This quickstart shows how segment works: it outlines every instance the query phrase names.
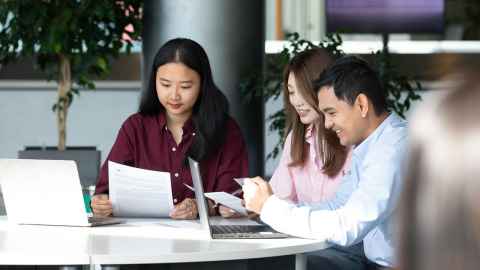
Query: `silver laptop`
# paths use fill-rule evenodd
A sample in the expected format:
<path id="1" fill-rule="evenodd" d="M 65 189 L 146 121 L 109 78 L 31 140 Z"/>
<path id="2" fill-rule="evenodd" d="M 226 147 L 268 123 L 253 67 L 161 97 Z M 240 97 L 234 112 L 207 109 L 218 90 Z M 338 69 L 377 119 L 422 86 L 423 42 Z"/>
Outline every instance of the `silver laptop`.
<path id="1" fill-rule="evenodd" d="M 75 161 L 63 160 L 0 159 L 0 183 L 5 205 L 8 221 L 19 224 L 55 225 L 74 226 L 95 226 L 121 223 L 119 219 L 107 218 L 89 217 L 86 211 L 77 167 Z"/>
<path id="2" fill-rule="evenodd" d="M 197 205 L 199 214 L 200 222 L 202 229 L 210 231 L 210 236 L 214 239 L 236 239 L 243 238 L 256 239 L 263 238 L 261 239 L 270 238 L 287 238 L 289 235 L 277 232 L 267 225 L 259 223 L 255 225 L 211 225 L 209 220 L 207 204 L 203 189 L 200 171 L 198 162 L 197 162 L 190 158 L 188 158 Z"/>

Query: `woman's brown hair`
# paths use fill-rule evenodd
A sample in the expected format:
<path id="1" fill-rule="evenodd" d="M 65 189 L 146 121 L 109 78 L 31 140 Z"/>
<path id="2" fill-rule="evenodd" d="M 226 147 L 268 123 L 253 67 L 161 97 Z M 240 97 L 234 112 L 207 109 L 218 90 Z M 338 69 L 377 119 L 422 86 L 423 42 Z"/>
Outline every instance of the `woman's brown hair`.
<path id="1" fill-rule="evenodd" d="M 334 61 L 334 56 L 324 49 L 320 48 L 314 48 L 302 52 L 293 57 L 284 70 L 283 77 L 284 93 L 284 105 L 286 113 L 286 134 L 292 133 L 291 140 L 291 162 L 288 166 L 303 166 L 305 161 L 306 155 L 305 138 L 306 126 L 301 121 L 295 109 L 289 101 L 288 78 L 291 72 L 295 77 L 298 90 L 308 104 L 317 111 L 320 116 L 319 122 L 316 125 L 318 137 L 317 136 L 320 157 L 324 161 L 322 171 L 330 177 L 337 175 L 343 167 L 347 154 L 347 149 L 341 145 L 336 135 L 331 131 L 324 129 L 324 119 L 323 115 L 318 109 L 318 98 L 314 89 L 312 83 L 320 74 L 324 69 Z"/>

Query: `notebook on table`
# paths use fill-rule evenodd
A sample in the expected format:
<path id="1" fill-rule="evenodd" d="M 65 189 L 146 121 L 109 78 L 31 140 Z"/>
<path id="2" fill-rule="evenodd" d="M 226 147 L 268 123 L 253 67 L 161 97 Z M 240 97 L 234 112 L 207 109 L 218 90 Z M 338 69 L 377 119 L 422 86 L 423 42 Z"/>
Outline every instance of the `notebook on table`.
<path id="1" fill-rule="evenodd" d="M 27 159 L 0 159 L 0 184 L 3 195 L 8 221 L 19 224 L 52 225 L 75 226 L 85 226 L 85 227 L 116 224 L 121 223 L 121 220 L 113 218 L 91 217 L 86 212 L 80 180 L 76 163 L 70 160 L 49 160 Z"/>
<path id="2" fill-rule="evenodd" d="M 200 222 L 202 229 L 209 231 L 212 239 L 234 239 L 245 238 L 254 239 L 277 238 L 286 238 L 290 236 L 276 231 L 267 225 L 266 224 L 256 223 L 253 225 L 211 225 L 209 218 L 207 204 L 204 193 L 203 188 L 199 165 L 197 162 L 190 158 L 188 160 L 191 172 L 193 185 L 199 214 Z"/>

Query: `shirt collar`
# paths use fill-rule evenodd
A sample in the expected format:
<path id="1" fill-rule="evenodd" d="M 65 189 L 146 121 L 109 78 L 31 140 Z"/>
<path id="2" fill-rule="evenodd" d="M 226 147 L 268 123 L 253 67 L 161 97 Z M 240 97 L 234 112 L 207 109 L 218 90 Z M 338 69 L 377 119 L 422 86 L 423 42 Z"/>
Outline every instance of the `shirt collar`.
<path id="1" fill-rule="evenodd" d="M 162 130 L 167 129 L 167 125 L 166 116 L 165 112 L 161 112 L 157 115 L 157 119 L 159 127 Z M 190 132 L 194 131 L 194 125 L 192 117 L 190 117 L 184 124 L 182 128 L 183 129 L 183 133 L 186 134 Z"/>
<path id="2" fill-rule="evenodd" d="M 182 127 L 183 131 L 183 134 L 186 134 L 194 131 L 194 123 L 192 117 L 190 117 L 184 124 L 183 129 Z"/>
<path id="3" fill-rule="evenodd" d="M 317 137 L 316 139 L 317 134 L 316 127 L 312 124 L 311 124 L 305 128 L 305 142 L 306 142 L 310 145 L 309 148 L 309 154 L 311 159 L 316 162 L 317 160 L 317 148 L 318 150 L 317 142 Z"/>
<path id="4" fill-rule="evenodd" d="M 158 126 L 159 124 L 160 129 L 164 129 L 166 126 L 166 117 L 164 112 L 160 112 L 157 116 Z"/>
<path id="5" fill-rule="evenodd" d="M 306 127 L 305 132 L 305 141 L 309 143 L 311 143 L 315 132 L 314 130 L 315 128 L 313 124 L 310 124 L 310 125 Z"/>
<path id="6" fill-rule="evenodd" d="M 361 158 L 365 156 L 368 150 L 371 143 L 377 141 L 377 138 L 380 137 L 384 130 L 393 123 L 399 120 L 399 116 L 396 115 L 396 113 L 392 112 L 387 118 L 383 120 L 383 121 L 365 140 L 358 145 L 353 148 L 352 155 L 358 158 Z"/>

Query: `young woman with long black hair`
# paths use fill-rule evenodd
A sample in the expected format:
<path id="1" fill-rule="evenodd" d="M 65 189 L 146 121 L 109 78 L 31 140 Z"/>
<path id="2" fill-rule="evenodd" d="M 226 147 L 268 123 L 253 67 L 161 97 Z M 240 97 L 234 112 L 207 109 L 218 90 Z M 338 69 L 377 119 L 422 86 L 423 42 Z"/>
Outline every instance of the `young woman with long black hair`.
<path id="1" fill-rule="evenodd" d="M 233 177 L 243 177 L 248 175 L 247 151 L 239 126 L 228 114 L 229 105 L 225 96 L 214 83 L 208 58 L 203 48 L 193 40 L 181 38 L 169 40 L 160 48 L 155 57 L 150 76 L 148 88 L 143 92 L 138 112 L 130 117 L 123 123 L 115 143 L 103 166 L 97 183 L 95 195 L 92 199 L 92 207 L 94 214 L 101 216 L 112 215 L 112 205 L 108 197 L 108 160 L 135 167 L 170 172 L 175 209 L 169 215 L 177 219 L 195 219 L 198 213 L 193 191 L 189 190 L 184 184 L 192 184 L 191 174 L 185 162 L 186 157 L 189 156 L 200 162 L 205 192 L 218 191 L 233 192 L 239 186 L 233 181 Z M 211 202 L 211 214 L 217 213 Z"/>

